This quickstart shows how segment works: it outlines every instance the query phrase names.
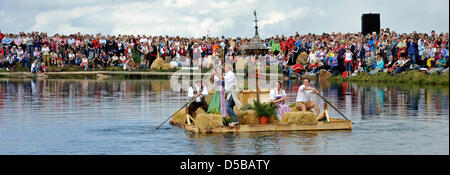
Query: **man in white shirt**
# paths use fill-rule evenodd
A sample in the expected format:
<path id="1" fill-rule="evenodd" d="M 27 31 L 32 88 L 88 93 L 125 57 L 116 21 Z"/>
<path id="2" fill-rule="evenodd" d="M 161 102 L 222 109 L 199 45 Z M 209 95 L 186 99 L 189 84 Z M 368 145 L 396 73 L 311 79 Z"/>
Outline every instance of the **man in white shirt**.
<path id="1" fill-rule="evenodd" d="M 310 80 L 307 78 L 306 77 L 303 81 L 304 83 L 299 88 L 296 101 L 296 108 L 301 111 L 305 112 L 307 110 L 305 109 L 310 109 L 314 108 L 316 111 L 317 115 L 321 114 L 320 113 L 320 110 L 317 103 L 311 100 L 311 94 L 316 93 L 314 94 L 318 94 L 320 92 L 314 88 L 310 86 Z"/>
<path id="2" fill-rule="evenodd" d="M 189 115 L 193 116 L 194 112 L 199 108 L 203 108 L 204 112 L 208 110 L 208 105 L 206 102 L 204 97 L 208 95 L 208 91 L 206 87 L 207 86 L 202 86 L 201 81 L 197 81 L 194 86 L 195 87 L 189 87 L 188 93 L 188 97 L 192 98 L 196 98 L 194 102 L 191 103 L 188 107 L 188 111 Z"/>

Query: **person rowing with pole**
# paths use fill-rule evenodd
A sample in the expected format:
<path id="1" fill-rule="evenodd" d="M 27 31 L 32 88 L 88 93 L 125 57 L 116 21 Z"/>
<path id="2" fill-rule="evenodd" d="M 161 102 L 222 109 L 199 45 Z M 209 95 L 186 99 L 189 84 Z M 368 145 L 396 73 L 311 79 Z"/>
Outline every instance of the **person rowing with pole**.
<path id="1" fill-rule="evenodd" d="M 184 105 L 180 108 L 162 123 L 155 128 L 157 130 L 166 122 L 170 119 L 176 114 L 184 108 L 186 107 L 186 114 L 189 114 L 191 117 L 195 111 L 199 108 L 203 108 L 206 112 L 208 109 L 208 105 L 203 97 L 208 95 L 208 91 L 206 87 L 202 86 L 202 85 L 201 81 L 196 81 L 196 84 L 194 84 L 194 87 L 189 87 L 188 93 L 188 97 L 190 97 L 190 100 Z"/>
<path id="2" fill-rule="evenodd" d="M 311 101 L 311 94 L 315 94 L 319 96 L 322 100 L 328 104 L 340 114 L 347 120 L 350 120 L 340 111 L 330 102 L 321 95 L 318 90 L 310 86 L 310 81 L 308 78 L 304 78 L 303 83 L 299 88 L 296 101 L 296 108 L 300 111 L 304 112 L 307 110 L 305 109 L 310 109 L 314 108 L 316 110 L 318 121 L 323 120 L 327 117 L 320 112 L 320 109 L 316 101 Z"/>
<path id="3" fill-rule="evenodd" d="M 299 111 L 306 112 L 307 109 L 311 109 L 314 108 L 317 114 L 318 120 L 322 120 L 323 119 L 323 115 L 321 116 L 318 115 L 322 113 L 320 113 L 320 109 L 317 103 L 317 102 L 311 100 L 311 94 L 319 94 L 319 91 L 316 89 L 310 86 L 310 81 L 308 78 L 304 78 L 303 81 L 303 85 L 300 86 L 298 90 L 296 102 L 296 107 Z"/>
<path id="4" fill-rule="evenodd" d="M 206 87 L 207 86 L 202 86 L 201 80 L 197 80 L 194 85 L 193 87 L 189 87 L 188 93 L 188 97 L 193 98 L 195 98 L 195 101 L 194 101 L 189 105 L 187 109 L 188 111 L 187 113 L 192 116 L 193 116 L 194 112 L 199 108 L 201 108 L 206 112 L 208 109 L 208 105 L 206 101 L 205 100 L 205 96 L 208 96 L 208 91 Z"/>

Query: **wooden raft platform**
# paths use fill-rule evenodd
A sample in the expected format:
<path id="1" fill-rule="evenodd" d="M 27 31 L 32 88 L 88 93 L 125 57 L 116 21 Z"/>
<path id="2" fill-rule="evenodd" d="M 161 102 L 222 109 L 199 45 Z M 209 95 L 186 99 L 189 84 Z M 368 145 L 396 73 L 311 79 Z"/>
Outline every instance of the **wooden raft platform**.
<path id="1" fill-rule="evenodd" d="M 349 120 L 340 119 L 334 118 L 330 118 L 329 122 L 320 121 L 316 124 L 277 124 L 255 125 L 241 125 L 234 127 L 225 126 L 211 129 L 202 130 L 198 128 L 193 125 L 174 123 L 175 122 L 170 122 L 170 124 L 184 129 L 189 132 L 200 133 L 223 133 L 232 132 L 236 133 L 245 132 L 266 132 L 289 131 L 313 131 L 336 130 L 352 130 L 352 122 Z"/>

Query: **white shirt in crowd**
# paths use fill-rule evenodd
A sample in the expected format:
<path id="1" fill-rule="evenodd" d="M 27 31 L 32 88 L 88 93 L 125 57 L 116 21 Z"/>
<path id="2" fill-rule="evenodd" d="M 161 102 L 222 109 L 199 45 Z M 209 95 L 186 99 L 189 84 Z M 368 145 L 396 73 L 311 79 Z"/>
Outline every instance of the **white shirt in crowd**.
<path id="1" fill-rule="evenodd" d="M 47 47 L 43 47 L 42 50 L 43 55 L 49 55 L 50 49 Z"/>
<path id="2" fill-rule="evenodd" d="M 306 102 L 311 101 L 311 95 L 313 91 L 311 90 L 303 90 L 305 87 L 305 85 L 301 85 L 299 88 L 297 95 L 296 102 Z"/>
<path id="3" fill-rule="evenodd" d="M 314 63 L 316 61 L 317 57 L 315 53 L 311 52 L 309 55 L 308 60 L 307 58 L 307 62 L 312 63 Z"/>
<path id="4" fill-rule="evenodd" d="M 208 91 L 206 87 L 207 86 L 203 86 L 203 90 L 200 89 L 202 88 L 200 87 L 196 85 L 195 84 L 196 91 L 195 91 L 196 93 L 195 94 L 197 94 L 201 91 L 201 95 L 206 96 L 208 95 Z M 194 93 L 194 89 L 191 87 L 189 87 L 188 93 L 188 97 L 190 97 L 190 98 L 194 97 Z M 197 97 L 195 101 L 197 102 L 201 102 L 201 97 Z"/>
<path id="5" fill-rule="evenodd" d="M 69 59 L 74 59 L 75 58 L 75 54 L 71 53 L 68 54 Z"/>
<path id="6" fill-rule="evenodd" d="M 75 43 L 75 39 L 74 38 L 70 38 L 67 40 L 67 44 L 70 45 Z"/>
<path id="7" fill-rule="evenodd" d="M 345 61 L 351 61 L 352 59 L 352 53 L 350 52 L 346 52 L 345 55 Z"/>
<path id="8" fill-rule="evenodd" d="M 142 44 L 145 42 L 147 42 L 147 38 L 141 38 L 140 41 L 141 45 Z"/>
<path id="9" fill-rule="evenodd" d="M 31 67 L 31 71 L 33 71 L 33 70 L 38 68 L 38 64 L 33 63 Z"/>
<path id="10" fill-rule="evenodd" d="M 126 58 L 125 56 L 120 56 L 120 61 L 123 62 L 127 59 Z"/>

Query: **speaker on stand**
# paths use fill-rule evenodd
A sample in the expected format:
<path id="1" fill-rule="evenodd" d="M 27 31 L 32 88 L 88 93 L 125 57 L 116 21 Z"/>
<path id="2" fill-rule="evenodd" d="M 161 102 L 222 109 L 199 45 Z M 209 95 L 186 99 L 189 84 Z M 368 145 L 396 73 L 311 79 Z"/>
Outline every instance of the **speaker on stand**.
<path id="1" fill-rule="evenodd" d="M 378 34 L 380 31 L 380 14 L 374 14 L 371 13 L 367 14 L 363 14 L 361 18 L 362 20 L 362 29 L 361 31 L 363 35 L 372 34 L 370 33 L 375 32 Z"/>

